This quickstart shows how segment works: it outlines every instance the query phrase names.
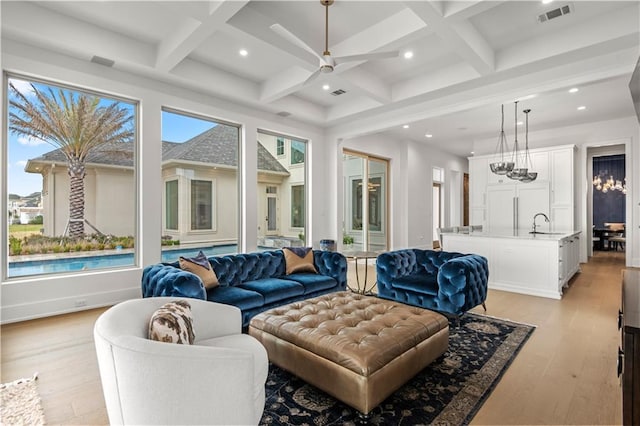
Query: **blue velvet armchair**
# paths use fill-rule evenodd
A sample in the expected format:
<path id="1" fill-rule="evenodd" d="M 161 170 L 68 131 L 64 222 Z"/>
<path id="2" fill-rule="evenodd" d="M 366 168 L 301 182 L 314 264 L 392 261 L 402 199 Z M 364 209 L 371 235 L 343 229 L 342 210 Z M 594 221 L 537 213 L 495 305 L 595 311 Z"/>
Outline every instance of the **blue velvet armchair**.
<path id="1" fill-rule="evenodd" d="M 379 297 L 458 316 L 480 304 L 485 308 L 489 272 L 487 259 L 481 255 L 417 249 L 404 249 L 380 254 L 377 259 L 377 285 Z"/>

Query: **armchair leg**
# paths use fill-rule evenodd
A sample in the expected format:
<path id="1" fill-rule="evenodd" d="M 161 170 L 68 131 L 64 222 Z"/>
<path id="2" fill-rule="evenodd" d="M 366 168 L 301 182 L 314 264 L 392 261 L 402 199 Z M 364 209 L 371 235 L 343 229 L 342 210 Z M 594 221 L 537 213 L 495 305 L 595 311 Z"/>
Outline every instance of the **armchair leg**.
<path id="1" fill-rule="evenodd" d="M 482 306 L 485 312 L 487 311 L 486 305 L 484 301 L 482 304 Z"/>

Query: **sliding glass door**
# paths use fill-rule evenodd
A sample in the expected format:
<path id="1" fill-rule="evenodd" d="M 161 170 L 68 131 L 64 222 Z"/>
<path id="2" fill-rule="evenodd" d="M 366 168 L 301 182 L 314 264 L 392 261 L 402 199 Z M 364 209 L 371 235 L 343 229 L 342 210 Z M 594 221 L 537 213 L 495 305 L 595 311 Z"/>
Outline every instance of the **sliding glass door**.
<path id="1" fill-rule="evenodd" d="M 343 245 L 345 250 L 368 251 L 385 251 L 388 246 L 387 218 L 388 194 L 387 186 L 388 166 L 388 160 L 373 157 L 365 154 L 348 151 L 344 151 L 343 160 L 344 194 Z"/>

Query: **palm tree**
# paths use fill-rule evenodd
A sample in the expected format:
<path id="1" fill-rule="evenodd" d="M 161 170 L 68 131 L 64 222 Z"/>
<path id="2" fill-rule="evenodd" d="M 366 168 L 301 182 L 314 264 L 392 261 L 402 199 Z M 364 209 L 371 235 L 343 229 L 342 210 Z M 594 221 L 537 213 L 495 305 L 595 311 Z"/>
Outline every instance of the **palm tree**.
<path id="1" fill-rule="evenodd" d="M 58 89 L 57 93 L 51 88 L 43 92 L 31 83 L 35 97 L 34 101 L 23 94 L 10 82 L 10 91 L 14 96 L 10 101 L 9 128 L 12 133 L 35 138 L 46 142 L 59 149 L 66 157 L 70 181 L 69 204 L 69 237 L 76 238 L 84 236 L 84 215 L 85 195 L 84 190 L 85 160 L 92 149 L 106 143 L 131 142 L 134 135 L 132 128 L 133 119 L 129 111 L 115 101 L 107 106 L 100 105 L 101 99 L 95 96 Z"/>

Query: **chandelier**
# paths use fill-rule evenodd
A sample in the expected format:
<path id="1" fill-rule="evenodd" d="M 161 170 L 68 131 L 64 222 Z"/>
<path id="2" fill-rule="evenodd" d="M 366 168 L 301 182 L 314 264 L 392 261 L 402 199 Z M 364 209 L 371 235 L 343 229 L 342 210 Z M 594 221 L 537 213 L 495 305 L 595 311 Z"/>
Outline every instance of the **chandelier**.
<path id="1" fill-rule="evenodd" d="M 496 162 L 490 163 L 490 168 L 493 173 L 499 175 L 504 175 L 513 170 L 514 166 L 514 162 L 505 162 L 505 151 L 509 151 L 508 145 L 505 134 L 504 129 L 504 105 L 501 105 L 501 130 L 499 134 L 498 143 L 496 147 L 495 155 L 500 154 L 500 160 Z"/>
<path id="2" fill-rule="evenodd" d="M 607 172 L 606 169 L 603 173 L 602 170 L 598 175 L 594 176 L 593 180 L 593 184 L 596 190 L 606 193 L 610 191 L 617 191 L 621 192 L 626 195 L 627 191 L 626 186 L 626 177 L 622 180 L 617 180 L 611 175 L 607 176 Z"/>
<path id="3" fill-rule="evenodd" d="M 517 107 L 518 101 L 515 101 L 515 109 L 514 120 L 515 124 L 514 128 L 515 138 L 512 159 L 514 166 L 512 170 L 506 173 L 506 176 L 511 179 L 525 183 L 529 183 L 537 179 L 537 172 L 531 172 L 529 168 L 532 164 L 529 151 L 528 140 L 528 115 L 531 110 L 529 109 L 523 111 L 526 115 L 526 142 L 524 151 L 520 151 L 518 141 L 517 118 Z"/>
<path id="4" fill-rule="evenodd" d="M 511 161 L 505 161 L 505 151 L 509 151 L 508 145 L 504 130 L 504 105 L 501 106 L 502 119 L 501 122 L 501 128 L 496 149 L 495 156 L 500 160 L 489 164 L 491 170 L 494 174 L 501 175 L 505 175 L 510 179 L 526 183 L 532 182 L 537 179 L 538 172 L 532 172 L 532 163 L 529 151 L 528 138 L 528 115 L 532 109 L 526 109 L 522 111 L 526 114 L 526 129 L 525 146 L 523 151 L 521 151 L 518 142 L 517 116 L 518 100 L 514 104 L 515 112 L 514 117 L 515 123 L 514 134 L 515 132 L 514 146 Z"/>

